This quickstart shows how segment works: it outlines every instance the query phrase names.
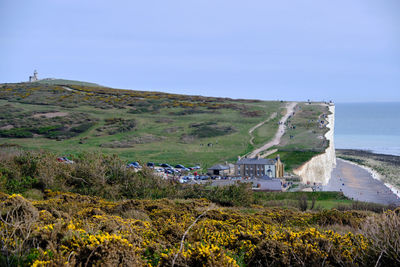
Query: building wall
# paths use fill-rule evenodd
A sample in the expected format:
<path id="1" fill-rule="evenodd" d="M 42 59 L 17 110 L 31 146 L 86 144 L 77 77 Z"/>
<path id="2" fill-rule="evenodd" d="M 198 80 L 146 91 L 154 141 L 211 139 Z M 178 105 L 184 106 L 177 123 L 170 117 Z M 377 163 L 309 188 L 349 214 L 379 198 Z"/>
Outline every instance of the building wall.
<path id="1" fill-rule="evenodd" d="M 275 165 L 252 164 L 241 164 L 239 165 L 235 165 L 235 176 L 239 176 L 259 177 L 270 174 L 268 172 L 269 168 L 270 169 L 272 174 L 269 176 L 273 178 L 276 177 L 276 169 Z"/>

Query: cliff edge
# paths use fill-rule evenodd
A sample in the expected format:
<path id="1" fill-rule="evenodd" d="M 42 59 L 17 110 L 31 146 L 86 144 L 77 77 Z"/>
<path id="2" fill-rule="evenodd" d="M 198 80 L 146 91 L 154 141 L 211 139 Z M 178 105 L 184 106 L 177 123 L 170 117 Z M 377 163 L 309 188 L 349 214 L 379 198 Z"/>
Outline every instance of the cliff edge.
<path id="1" fill-rule="evenodd" d="M 329 131 L 325 134 L 325 138 L 329 141 L 329 145 L 323 154 L 317 155 L 297 169 L 293 170 L 295 174 L 301 177 L 303 183 L 320 183 L 325 185 L 330 181 L 332 169 L 336 166 L 336 159 L 334 143 L 334 125 L 335 105 L 328 106 L 331 113 L 327 118 Z"/>

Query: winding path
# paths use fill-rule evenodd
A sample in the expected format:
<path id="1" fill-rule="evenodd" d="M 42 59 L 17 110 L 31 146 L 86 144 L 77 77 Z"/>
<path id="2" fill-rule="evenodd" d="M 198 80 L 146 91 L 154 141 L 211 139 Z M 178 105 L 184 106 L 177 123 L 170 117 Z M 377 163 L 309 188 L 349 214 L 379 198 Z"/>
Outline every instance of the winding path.
<path id="1" fill-rule="evenodd" d="M 274 119 L 277 115 L 277 113 L 275 112 L 271 114 L 269 118 L 262 122 L 261 122 L 258 124 L 252 127 L 249 131 L 249 135 L 251 136 L 250 143 L 252 145 L 254 145 L 254 142 L 253 141 L 255 137 L 253 136 L 253 132 L 258 128 L 260 127 L 272 119 Z"/>
<path id="2" fill-rule="evenodd" d="M 252 158 L 256 156 L 258 154 L 266 150 L 267 150 L 273 146 L 278 145 L 280 142 L 281 138 L 285 132 L 286 128 L 285 123 L 288 119 L 291 114 L 293 114 L 294 109 L 297 104 L 297 102 L 291 102 L 287 104 L 286 109 L 286 113 L 281 120 L 281 124 L 279 125 L 278 130 L 273 139 L 261 147 L 257 149 L 256 149 L 249 154 L 248 157 Z"/>

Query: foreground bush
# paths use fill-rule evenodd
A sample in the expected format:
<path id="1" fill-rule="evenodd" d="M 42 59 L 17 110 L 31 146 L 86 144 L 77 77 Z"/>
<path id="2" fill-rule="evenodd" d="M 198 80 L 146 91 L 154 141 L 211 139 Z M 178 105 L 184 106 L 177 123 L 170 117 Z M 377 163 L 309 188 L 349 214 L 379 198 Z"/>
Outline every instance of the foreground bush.
<path id="1" fill-rule="evenodd" d="M 382 232 L 383 227 L 398 226 L 399 216 L 396 212 L 388 213 L 382 217 L 373 217 L 363 218 L 359 215 L 335 211 L 335 215 L 358 218 L 366 228 L 349 226 L 341 233 L 330 230 L 323 230 L 325 222 L 317 219 L 328 215 L 317 212 L 303 212 L 281 209 L 268 209 L 254 206 L 252 216 L 238 208 L 222 208 L 205 199 L 191 200 L 132 200 L 113 202 L 99 198 L 70 193 L 55 192 L 47 190 L 45 194 L 45 200 L 29 201 L 19 195 L 0 194 L 1 221 L 0 226 L 0 266 L 54 266 L 58 265 L 71 266 L 79 265 L 86 266 L 172 266 L 259 266 L 363 266 L 374 265 L 379 260 L 392 266 L 398 259 L 398 251 L 391 250 L 398 240 L 399 228 L 391 229 L 393 233 Z M 363 230 L 366 234 L 355 234 Z M 382 224 L 377 224 L 374 220 L 378 220 Z M 388 245 L 382 240 L 389 240 Z M 385 252 L 381 254 L 382 247 Z"/>
<path id="2" fill-rule="evenodd" d="M 145 168 L 137 172 L 131 168 L 127 168 L 125 163 L 116 155 L 106 155 L 99 153 L 83 153 L 73 158 L 75 164 L 65 164 L 56 161 L 57 155 L 46 152 L 31 152 L 16 150 L 0 150 L 0 190 L 9 194 L 18 193 L 23 194 L 32 189 L 43 191 L 47 189 L 63 191 L 69 191 L 81 194 L 96 196 L 113 200 L 138 198 L 143 199 L 178 198 L 208 198 L 221 205 L 228 206 L 249 206 L 253 201 L 253 193 L 249 184 L 232 185 L 222 188 L 210 188 L 206 185 L 183 185 L 176 181 L 162 179 L 150 169 Z"/>

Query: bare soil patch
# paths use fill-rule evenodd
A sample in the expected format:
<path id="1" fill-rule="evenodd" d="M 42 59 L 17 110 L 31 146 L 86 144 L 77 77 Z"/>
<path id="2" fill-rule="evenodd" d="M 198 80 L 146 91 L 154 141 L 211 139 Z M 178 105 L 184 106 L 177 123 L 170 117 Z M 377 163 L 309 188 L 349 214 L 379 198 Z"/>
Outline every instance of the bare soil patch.
<path id="1" fill-rule="evenodd" d="M 145 135 L 136 137 L 132 137 L 128 139 L 125 140 L 113 141 L 99 145 L 102 147 L 107 148 L 128 148 L 132 147 L 136 144 L 143 144 L 156 142 L 161 141 L 165 139 L 165 137 L 161 137 L 149 134 Z"/>
<path id="2" fill-rule="evenodd" d="M 70 113 L 64 112 L 50 112 L 48 113 L 41 113 L 33 115 L 33 117 L 38 118 L 43 117 L 47 118 L 62 117 L 66 116 Z"/>
<path id="3" fill-rule="evenodd" d="M 13 128 L 14 128 L 14 126 L 10 124 L 11 125 L 7 125 L 0 127 L 0 130 L 9 130 Z"/>

